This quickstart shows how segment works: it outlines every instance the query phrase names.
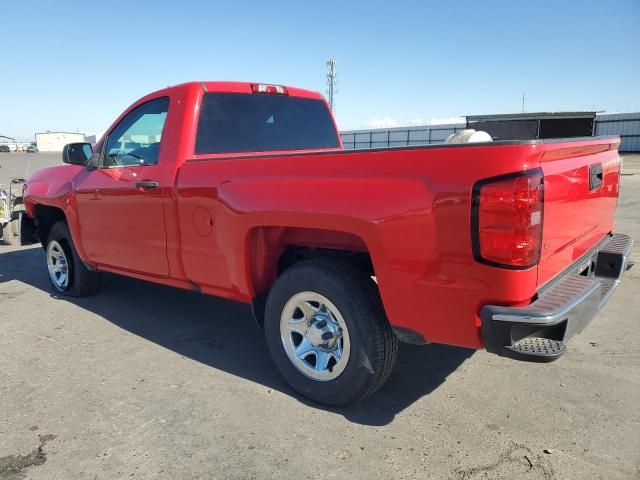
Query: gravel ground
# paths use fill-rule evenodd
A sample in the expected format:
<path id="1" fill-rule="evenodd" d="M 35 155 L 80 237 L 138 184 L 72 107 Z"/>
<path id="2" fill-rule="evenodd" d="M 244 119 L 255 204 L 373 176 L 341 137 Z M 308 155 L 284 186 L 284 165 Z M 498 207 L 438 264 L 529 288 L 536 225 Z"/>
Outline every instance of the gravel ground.
<path id="1" fill-rule="evenodd" d="M 442 346 L 401 346 L 398 364 L 388 384 L 374 397 L 348 409 L 328 409 L 309 404 L 287 388 L 271 363 L 263 338 L 244 305 L 109 275 L 100 296 L 75 300 L 56 297 L 49 287 L 41 248 L 0 247 L 0 479 L 104 479 L 139 478 L 170 479 L 368 478 L 475 479 L 619 479 L 640 477 L 640 294 L 640 267 L 632 269 L 603 312 L 581 334 L 572 339 L 567 355 L 552 364 L 519 363 L 478 351 Z M 616 230 L 631 234 L 636 240 L 634 258 L 640 261 L 640 156 L 626 156 Z M 59 161 L 59 154 L 11 154 L 0 154 L 0 183 Z"/>

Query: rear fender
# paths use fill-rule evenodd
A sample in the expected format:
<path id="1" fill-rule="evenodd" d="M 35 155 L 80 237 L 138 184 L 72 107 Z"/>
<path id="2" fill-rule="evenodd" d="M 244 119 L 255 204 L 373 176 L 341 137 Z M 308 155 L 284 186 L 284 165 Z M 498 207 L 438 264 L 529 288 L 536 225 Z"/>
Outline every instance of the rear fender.
<path id="1" fill-rule="evenodd" d="M 229 270 L 232 275 L 239 275 L 231 281 L 251 299 L 268 289 L 275 279 L 278 259 L 284 247 L 290 244 L 369 252 L 383 301 L 392 325 L 403 327 L 403 317 L 396 308 L 398 282 L 415 281 L 424 274 L 433 244 L 431 210 L 432 197 L 429 187 L 423 178 L 357 177 L 349 178 L 302 178 L 244 179 L 221 184 L 218 191 L 221 208 L 217 223 L 219 235 L 223 235 L 222 244 L 233 245 L 236 250 L 231 257 L 243 263 Z"/>

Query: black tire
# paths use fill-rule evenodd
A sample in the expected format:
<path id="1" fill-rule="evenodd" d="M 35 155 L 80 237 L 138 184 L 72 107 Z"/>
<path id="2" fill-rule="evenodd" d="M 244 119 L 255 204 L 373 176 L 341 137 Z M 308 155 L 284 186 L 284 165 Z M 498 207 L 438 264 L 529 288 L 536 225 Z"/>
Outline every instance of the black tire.
<path id="1" fill-rule="evenodd" d="M 391 328 L 384 311 L 377 287 L 371 278 L 351 264 L 330 258 L 310 260 L 296 264 L 282 273 L 269 293 L 265 314 L 265 333 L 269 349 L 277 368 L 292 388 L 313 401 L 330 406 L 341 406 L 359 401 L 373 394 L 386 382 L 394 367 L 398 348 L 398 340 Z M 289 357 L 283 343 L 280 328 L 281 316 L 289 299 L 301 292 L 314 292 L 325 297 L 337 308 L 346 325 L 349 337 L 350 353 L 344 369 L 336 378 L 324 381 L 316 380 L 302 373 Z"/>
<path id="2" fill-rule="evenodd" d="M 66 222 L 61 220 L 52 225 L 47 238 L 46 255 L 48 255 L 49 248 L 52 242 L 56 242 L 63 249 L 67 264 L 68 280 L 67 285 L 63 287 L 58 286 L 53 280 L 50 274 L 50 280 L 55 292 L 66 296 L 77 297 L 87 296 L 95 294 L 99 291 L 101 283 L 101 274 L 88 269 L 81 260 L 77 253 L 67 226 Z"/>
<path id="3" fill-rule="evenodd" d="M 21 217 L 24 213 L 24 211 L 20 211 L 22 212 L 19 212 L 18 218 L 12 221 L 12 230 L 14 237 L 14 242 L 19 245 L 20 245 L 20 237 Z"/>

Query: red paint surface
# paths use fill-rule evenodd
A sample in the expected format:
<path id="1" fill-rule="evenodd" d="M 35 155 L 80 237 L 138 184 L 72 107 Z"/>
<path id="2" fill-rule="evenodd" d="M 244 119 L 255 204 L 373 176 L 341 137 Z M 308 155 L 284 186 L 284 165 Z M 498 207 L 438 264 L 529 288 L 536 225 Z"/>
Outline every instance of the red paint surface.
<path id="1" fill-rule="evenodd" d="M 618 190 L 618 138 L 538 144 L 414 148 L 347 152 L 262 152 L 250 155 L 194 155 L 194 140 L 203 86 L 197 82 L 158 91 L 136 102 L 131 108 L 156 97 L 169 96 L 171 101 L 157 165 L 91 170 L 66 164 L 37 172 L 28 180 L 25 202 L 29 215 L 37 214 L 38 204 L 58 207 L 65 213 L 75 243 L 83 260 L 97 268 L 183 288 L 197 284 L 203 292 L 249 303 L 256 293 L 267 290 L 275 278 L 278 259 L 286 245 L 303 245 L 370 252 L 384 305 L 392 324 L 422 333 L 428 341 L 481 348 L 479 309 L 485 304 L 520 305 L 529 303 L 539 287 L 611 231 Z M 472 256 L 470 222 L 472 187 L 478 180 L 539 167 L 543 169 L 545 192 L 542 257 L 539 265 L 525 270 L 507 270 L 479 263 Z M 212 82 L 204 84 L 208 91 L 251 93 L 250 83 Z M 589 192 L 588 165 L 601 162 L 605 173 L 602 188 Z M 135 181 L 158 180 L 161 188 L 144 192 L 135 188 Z M 289 95 L 321 99 L 319 94 L 289 87 Z"/>

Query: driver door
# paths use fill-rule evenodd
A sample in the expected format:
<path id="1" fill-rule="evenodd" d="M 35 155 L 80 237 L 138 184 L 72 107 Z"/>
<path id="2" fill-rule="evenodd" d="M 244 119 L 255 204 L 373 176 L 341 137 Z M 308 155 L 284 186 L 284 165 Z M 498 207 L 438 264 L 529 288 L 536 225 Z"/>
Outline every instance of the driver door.
<path id="1" fill-rule="evenodd" d="M 166 244 L 165 220 L 163 210 L 163 193 L 166 189 L 163 173 L 169 148 L 168 140 L 162 137 L 169 109 L 169 97 L 160 97 L 139 105 L 126 114 L 111 131 L 102 147 L 100 164 L 97 169 L 87 171 L 85 177 L 77 180 L 76 196 L 82 245 L 90 261 L 105 266 L 157 276 L 169 276 L 169 271 Z"/>

